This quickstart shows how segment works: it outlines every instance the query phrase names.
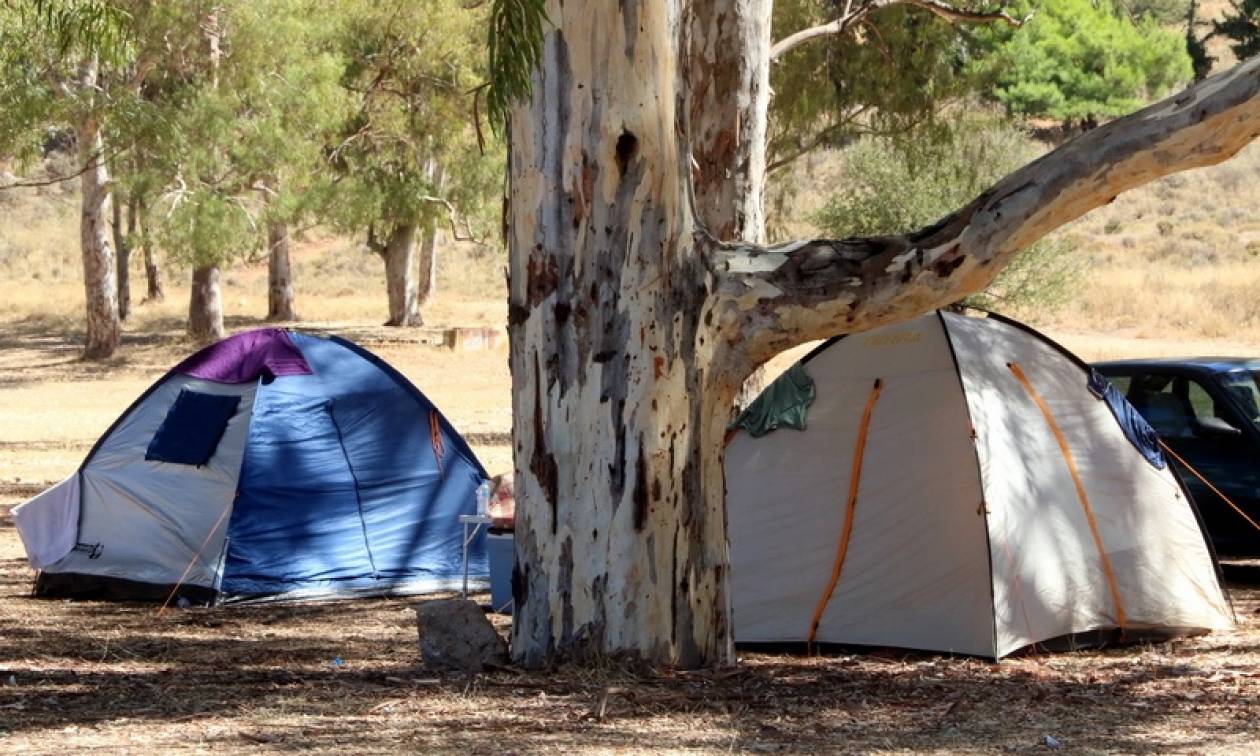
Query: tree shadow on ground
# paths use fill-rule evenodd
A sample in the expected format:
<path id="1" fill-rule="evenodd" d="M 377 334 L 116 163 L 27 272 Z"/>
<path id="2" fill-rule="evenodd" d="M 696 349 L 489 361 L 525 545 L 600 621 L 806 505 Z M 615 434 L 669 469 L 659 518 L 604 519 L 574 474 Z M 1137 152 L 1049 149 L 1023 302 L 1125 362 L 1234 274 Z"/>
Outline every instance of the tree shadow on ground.
<path id="1" fill-rule="evenodd" d="M 198 742 L 233 748 L 262 744 L 279 749 L 393 751 L 432 748 L 485 750 L 599 748 L 681 748 L 798 751 L 901 749 L 1023 750 L 1041 746 L 1046 734 L 1074 748 L 1132 752 L 1207 749 L 1250 737 L 1260 691 L 1255 669 L 1230 663 L 1260 652 L 1254 638 L 1211 637 L 1190 642 L 1021 658 L 995 664 L 981 660 L 889 651 L 816 656 L 746 653 L 737 669 L 686 673 L 632 669 L 615 664 L 534 672 L 507 669 L 474 677 L 429 673 L 419 662 L 409 602 L 368 601 L 176 611 L 158 617 L 153 606 L 17 599 L 14 581 L 6 581 L 0 601 L 23 616 L 0 615 L 0 682 L 13 675 L 13 684 L 0 684 L 0 733 L 12 737 L 80 728 L 152 728 L 178 739 L 196 730 Z M 1254 590 L 1245 606 L 1254 611 Z"/>

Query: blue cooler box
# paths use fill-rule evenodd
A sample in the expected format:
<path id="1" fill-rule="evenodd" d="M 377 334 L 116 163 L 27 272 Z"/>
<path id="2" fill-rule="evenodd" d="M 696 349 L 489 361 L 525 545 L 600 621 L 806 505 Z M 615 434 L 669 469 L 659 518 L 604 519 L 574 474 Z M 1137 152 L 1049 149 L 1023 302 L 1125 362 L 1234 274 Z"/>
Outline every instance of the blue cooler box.
<path id="1" fill-rule="evenodd" d="M 511 578 L 514 567 L 514 535 L 509 532 L 499 533 L 491 532 L 487 534 L 486 544 L 488 552 L 491 589 L 491 610 L 497 613 L 511 614 L 513 609 L 513 600 L 511 584 Z"/>

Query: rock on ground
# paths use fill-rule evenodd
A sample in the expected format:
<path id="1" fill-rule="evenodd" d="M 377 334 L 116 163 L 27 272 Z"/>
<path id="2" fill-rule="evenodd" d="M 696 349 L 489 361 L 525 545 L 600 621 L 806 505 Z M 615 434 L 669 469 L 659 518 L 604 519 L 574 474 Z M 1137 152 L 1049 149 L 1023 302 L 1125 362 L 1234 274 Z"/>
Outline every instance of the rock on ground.
<path id="1" fill-rule="evenodd" d="M 445 599 L 426 602 L 416 605 L 420 649 L 424 665 L 431 670 L 455 670 L 469 672 L 481 671 L 488 666 L 505 665 L 508 661 L 507 644 L 490 622 L 477 604 L 467 599 Z"/>

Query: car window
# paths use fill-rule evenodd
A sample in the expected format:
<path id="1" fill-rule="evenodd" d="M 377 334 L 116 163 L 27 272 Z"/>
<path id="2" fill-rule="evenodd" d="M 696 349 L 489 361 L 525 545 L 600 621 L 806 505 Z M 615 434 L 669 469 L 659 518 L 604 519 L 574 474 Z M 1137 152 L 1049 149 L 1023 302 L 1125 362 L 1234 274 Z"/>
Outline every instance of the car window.
<path id="1" fill-rule="evenodd" d="M 1223 389 L 1231 398 L 1237 410 L 1241 412 L 1249 422 L 1260 428 L 1260 371 L 1235 370 L 1217 375 L 1217 379 Z"/>
<path id="2" fill-rule="evenodd" d="M 1106 376 L 1107 380 L 1122 394 L 1127 394 L 1133 377 L 1125 375 L 1127 376 Z"/>
<path id="3" fill-rule="evenodd" d="M 1129 400 L 1160 435 L 1166 438 L 1215 438 L 1235 432 L 1235 415 L 1230 408 L 1217 400 L 1198 379 L 1166 374 L 1150 373 L 1136 377 L 1128 393 Z"/>

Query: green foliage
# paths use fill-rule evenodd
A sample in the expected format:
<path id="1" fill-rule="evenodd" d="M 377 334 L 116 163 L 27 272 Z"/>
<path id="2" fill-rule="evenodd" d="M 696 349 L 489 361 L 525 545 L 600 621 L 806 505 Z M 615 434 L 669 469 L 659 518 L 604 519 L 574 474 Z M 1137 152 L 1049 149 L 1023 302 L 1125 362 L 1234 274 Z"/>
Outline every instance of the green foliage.
<path id="1" fill-rule="evenodd" d="M 530 95 L 532 88 L 532 76 L 541 59 L 545 25 L 548 21 L 545 9 L 545 0 L 493 0 L 490 11 L 488 39 L 489 58 L 487 100 L 491 124 L 499 131 L 507 123 L 508 113 L 515 102 Z"/>
<path id="2" fill-rule="evenodd" d="M 845 33 L 816 39 L 792 49 L 775 62 L 771 75 L 774 94 L 770 116 L 769 162 L 774 166 L 817 147 L 842 145 L 860 134 L 906 134 L 933 124 L 935 111 L 943 104 L 971 92 L 977 79 L 968 63 L 982 53 L 969 26 L 955 26 L 922 9 L 896 6 L 876 11 Z M 774 4 L 773 27 L 780 36 L 833 20 L 840 11 L 833 0 L 777 0 Z"/>
<path id="3" fill-rule="evenodd" d="M 1109 0 L 1056 0 L 1042 4 L 1033 18 L 1018 31 L 990 26 L 981 32 L 995 51 L 982 66 L 990 79 L 992 96 L 1014 114 L 1051 118 L 1075 124 L 1091 125 L 1100 119 L 1125 114 L 1186 83 L 1193 75 L 1183 36 L 1160 27 L 1156 12 L 1134 20 L 1118 12 Z"/>
<path id="4" fill-rule="evenodd" d="M 1117 0 L 1116 5 L 1117 9 L 1135 21 L 1150 20 L 1164 26 L 1171 26 L 1183 24 L 1187 18 L 1191 5 L 1191 0 Z"/>
<path id="5" fill-rule="evenodd" d="M 118 165 L 121 189 L 153 208 L 147 233 L 175 259 L 190 265 L 223 264 L 261 252 L 264 226 L 269 219 L 296 220 L 305 209 L 302 199 L 321 164 L 324 146 L 346 112 L 345 97 L 340 84 L 341 60 L 327 49 L 338 20 L 320 0 L 239 0 L 217 3 L 218 24 L 222 29 L 218 63 L 211 62 L 205 37 L 206 9 L 168 25 L 185 32 L 184 44 L 168 45 L 142 88 L 145 118 L 114 119 L 115 140 L 136 145 Z"/>
<path id="6" fill-rule="evenodd" d="M 1212 22 L 1213 33 L 1231 40 L 1230 49 L 1240 61 L 1255 56 L 1260 50 L 1260 0 L 1230 0 L 1230 9 L 1221 19 Z"/>
<path id="7" fill-rule="evenodd" d="M 42 35 L 55 51 L 62 56 L 77 55 L 95 56 L 116 64 L 125 57 L 134 34 L 132 13 L 123 4 L 98 0 L 17 0 L 9 4 L 17 13 L 23 27 Z"/>
<path id="8" fill-rule="evenodd" d="M 939 140 L 917 144 L 911 150 L 889 138 L 865 137 L 843 152 L 845 181 L 842 190 L 833 196 L 812 220 L 831 237 L 905 234 L 930 224 L 967 204 L 996 181 L 1037 156 L 1039 147 L 1022 132 L 992 116 L 967 114 L 952 125 Z M 1063 239 L 1053 238 L 1038 242 L 1013 260 L 986 292 L 968 302 L 987 307 L 999 303 L 1015 306 L 1051 306 L 1063 300 L 1075 273 L 1069 264 L 1070 247 Z"/>
<path id="9" fill-rule="evenodd" d="M 502 151 L 480 149 L 470 90 L 486 76 L 484 42 L 485 9 L 467 7 L 461 0 L 435 0 L 422 6 L 405 4 L 385 9 L 368 0 L 342 5 L 348 13 L 332 44 L 343 63 L 341 84 L 350 97 L 350 107 L 327 151 L 332 172 L 317 192 L 321 206 L 330 218 L 346 230 L 374 230 L 383 237 L 400 224 L 432 224 L 447 216 L 446 200 L 466 216 L 481 213 L 502 188 Z"/>
<path id="10" fill-rule="evenodd" d="M 0 4 L 0 153 L 29 161 L 40 157 L 40 148 L 48 130 L 77 125 L 88 119 L 98 121 L 135 107 L 135 97 L 119 86 L 126 70 L 144 53 L 137 39 L 151 23 L 151 15 L 138 0 L 60 0 L 14 0 Z M 99 64 L 100 75 L 94 87 L 79 86 L 83 67 L 93 60 Z"/>

